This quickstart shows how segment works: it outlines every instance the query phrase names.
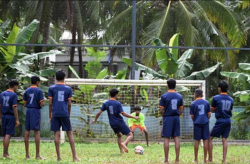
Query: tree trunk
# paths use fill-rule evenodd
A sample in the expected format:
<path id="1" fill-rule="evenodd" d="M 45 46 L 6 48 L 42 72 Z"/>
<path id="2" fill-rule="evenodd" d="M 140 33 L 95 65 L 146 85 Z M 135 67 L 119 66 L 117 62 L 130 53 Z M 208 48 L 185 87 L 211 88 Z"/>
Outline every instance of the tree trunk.
<path id="1" fill-rule="evenodd" d="M 76 44 L 76 23 L 73 22 L 72 33 L 72 39 L 71 43 L 72 45 Z M 75 46 L 72 46 L 70 52 L 70 65 L 73 67 L 75 52 Z M 72 77 L 72 73 L 70 69 L 68 69 L 68 76 L 69 78 Z"/>

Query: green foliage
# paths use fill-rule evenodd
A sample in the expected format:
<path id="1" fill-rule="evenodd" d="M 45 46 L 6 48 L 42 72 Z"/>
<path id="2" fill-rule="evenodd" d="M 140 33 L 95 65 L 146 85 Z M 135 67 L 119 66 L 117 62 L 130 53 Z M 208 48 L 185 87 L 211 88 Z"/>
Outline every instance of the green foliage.
<path id="1" fill-rule="evenodd" d="M 95 79 L 100 71 L 101 71 L 102 64 L 98 61 L 92 60 L 94 61 L 88 61 L 88 62 L 85 67 L 85 69 L 88 73 L 88 78 L 90 78 Z"/>
<path id="2" fill-rule="evenodd" d="M 77 73 L 74 68 L 70 65 L 69 64 L 69 68 L 75 76 L 79 79 L 80 79 L 79 75 Z"/>

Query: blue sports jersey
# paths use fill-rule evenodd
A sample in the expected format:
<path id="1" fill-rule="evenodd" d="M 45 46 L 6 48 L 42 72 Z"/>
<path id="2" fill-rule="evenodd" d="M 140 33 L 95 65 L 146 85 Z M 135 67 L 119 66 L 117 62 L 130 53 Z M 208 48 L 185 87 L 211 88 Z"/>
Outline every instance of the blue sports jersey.
<path id="1" fill-rule="evenodd" d="M 32 86 L 26 90 L 23 96 L 23 100 L 26 104 L 26 107 L 29 108 L 33 108 L 40 109 L 42 108 L 40 104 L 40 103 L 44 101 L 43 93 L 41 89 L 40 89 L 36 86 Z"/>
<path id="2" fill-rule="evenodd" d="M 68 106 L 68 100 L 71 99 L 72 99 L 72 91 L 70 87 L 62 83 L 58 83 L 50 87 L 48 93 L 48 97 L 53 100 L 52 113 L 52 117 L 69 117 Z"/>
<path id="3" fill-rule="evenodd" d="M 163 108 L 164 108 L 164 112 L 163 117 L 168 116 L 177 116 L 175 115 L 179 116 L 180 114 L 180 110 L 179 112 L 180 107 L 183 107 L 183 99 L 181 94 L 177 93 L 173 90 L 169 90 L 169 91 L 161 96 L 160 103 L 160 107 Z"/>
<path id="4" fill-rule="evenodd" d="M 212 112 L 211 111 L 210 105 L 209 102 L 203 99 L 199 98 L 200 99 L 197 99 L 191 103 L 190 110 L 190 115 L 193 116 L 194 116 L 194 124 L 201 125 L 203 125 L 209 123 L 208 113 Z"/>
<path id="5" fill-rule="evenodd" d="M 103 103 L 103 106 L 101 108 L 102 111 L 105 111 L 106 110 L 108 114 L 109 120 L 110 125 L 113 126 L 124 122 L 123 118 L 120 114 L 124 111 L 120 102 L 119 102 L 114 99 L 111 99 Z"/>
<path id="6" fill-rule="evenodd" d="M 214 110 L 215 108 L 215 115 L 216 119 L 221 118 L 228 118 L 232 117 L 232 111 L 234 102 L 232 98 L 228 95 L 226 93 L 222 93 L 219 95 L 217 95 L 213 97 L 212 104 L 211 106 Z"/>
<path id="7" fill-rule="evenodd" d="M 14 115 L 13 108 L 17 106 L 17 94 L 12 90 L 8 89 L 8 90 L 1 93 L 0 96 L 1 112 L 4 115 Z"/>

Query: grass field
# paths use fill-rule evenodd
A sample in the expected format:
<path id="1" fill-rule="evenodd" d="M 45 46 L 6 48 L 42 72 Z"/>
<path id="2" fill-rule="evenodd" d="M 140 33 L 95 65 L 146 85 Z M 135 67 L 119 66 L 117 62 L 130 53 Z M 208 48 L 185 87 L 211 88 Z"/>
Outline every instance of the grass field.
<path id="1" fill-rule="evenodd" d="M 133 153 L 134 148 L 138 144 L 132 144 L 128 145 L 130 153 L 121 155 L 116 144 L 114 143 L 98 143 L 84 144 L 76 143 L 76 149 L 78 156 L 81 160 L 80 164 L 81 163 L 91 163 L 98 164 L 100 163 L 104 164 L 109 163 L 115 164 L 126 163 L 138 163 L 142 164 L 147 163 L 163 163 L 164 160 L 162 144 L 152 144 L 148 149 L 145 144 L 140 144 L 145 148 L 144 155 L 137 155 Z M 48 164 L 52 163 L 56 163 L 56 157 L 55 148 L 53 143 L 41 143 L 41 155 L 47 159 L 43 161 L 34 160 L 35 150 L 34 142 L 31 142 L 30 149 L 32 160 L 25 160 L 24 142 L 11 142 L 9 154 L 10 152 L 11 159 L 7 159 L 0 157 L 0 163 L 8 164 L 27 163 L 44 163 Z M 250 146 L 229 146 L 228 155 L 228 163 L 242 164 L 246 164 L 250 163 Z M 180 163 L 192 163 L 193 159 L 193 144 L 191 143 L 189 144 L 182 144 L 181 147 Z M 72 159 L 69 143 L 65 143 L 61 145 L 61 149 L 62 163 L 71 163 Z M 214 157 L 215 163 L 221 163 L 222 155 L 222 145 L 214 145 Z M 174 160 L 174 146 L 171 146 L 170 151 L 170 161 L 173 162 Z M 203 152 L 200 147 L 199 160 L 202 163 Z M 0 152 L 2 152 L 2 143 L 0 143 Z"/>

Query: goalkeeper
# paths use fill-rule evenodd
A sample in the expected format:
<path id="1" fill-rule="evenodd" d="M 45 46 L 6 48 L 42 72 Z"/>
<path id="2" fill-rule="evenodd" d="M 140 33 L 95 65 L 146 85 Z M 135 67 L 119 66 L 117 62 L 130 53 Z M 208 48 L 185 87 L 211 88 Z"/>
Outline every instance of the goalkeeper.
<path id="1" fill-rule="evenodd" d="M 144 125 L 145 118 L 144 114 L 141 113 L 141 108 L 138 106 L 137 106 L 133 109 L 135 109 L 135 112 L 131 114 L 132 116 L 137 117 L 138 117 L 138 120 L 131 118 L 128 119 L 128 125 L 132 133 L 134 133 L 135 129 L 138 128 L 139 128 L 142 133 L 144 132 L 147 144 L 147 146 L 149 146 L 148 135 L 148 134 L 145 124 Z"/>

